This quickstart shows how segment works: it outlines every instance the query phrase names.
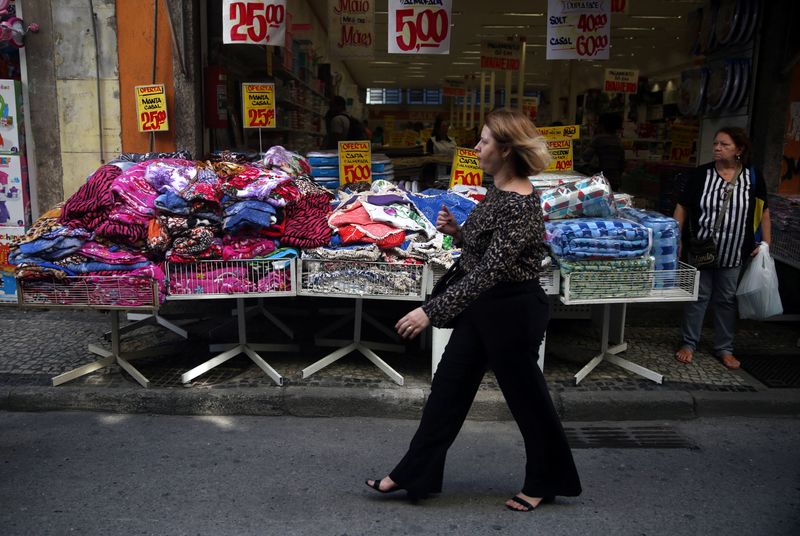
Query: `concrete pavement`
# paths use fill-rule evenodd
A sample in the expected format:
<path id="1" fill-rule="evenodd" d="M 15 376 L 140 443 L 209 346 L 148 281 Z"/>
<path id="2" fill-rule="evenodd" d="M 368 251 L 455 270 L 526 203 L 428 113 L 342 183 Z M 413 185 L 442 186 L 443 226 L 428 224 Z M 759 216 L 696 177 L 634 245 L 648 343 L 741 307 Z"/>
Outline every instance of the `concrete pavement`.
<path id="1" fill-rule="evenodd" d="M 278 386 L 246 357 L 240 355 L 184 385 L 180 375 L 213 355 L 207 344 L 234 340 L 236 331 L 230 319 L 231 301 L 164 306 L 161 314 L 184 326 L 190 333 L 188 341 L 159 326 L 144 327 L 123 335 L 122 353 L 155 348 L 155 356 L 134 361 L 135 365 L 152 383 L 146 390 L 115 364 L 54 388 L 50 378 L 97 359 L 86 349 L 88 342 L 109 348 L 102 335 L 110 328 L 108 312 L 0 308 L 3 339 L 0 349 L 0 411 L 94 410 L 121 413 L 232 415 L 358 416 L 369 417 L 418 418 L 427 395 L 430 381 L 430 348 L 421 341 L 405 345 L 401 353 L 377 352 L 406 378 L 403 387 L 396 384 L 356 352 L 304 380 L 301 370 L 334 349 L 316 345 L 313 336 L 337 317 L 320 314 L 333 300 L 298 299 L 274 303 L 276 313 L 293 331 L 299 352 L 262 353 L 267 361 L 284 376 L 284 385 Z M 556 406 L 565 420 L 690 419 L 705 416 L 800 415 L 800 388 L 770 388 L 743 370 L 726 370 L 702 345 L 692 365 L 682 365 L 671 358 L 677 339 L 681 304 L 629 305 L 625 338 L 629 348 L 620 356 L 665 375 L 661 386 L 605 361 L 577 386 L 572 376 L 600 350 L 600 335 L 590 319 L 552 319 L 546 343 L 545 374 Z M 797 354 L 797 324 L 741 322 L 737 334 L 737 353 Z M 511 419 L 493 376 L 489 372 L 473 405 L 472 420 L 504 420 Z M 248 320 L 249 341 L 291 342 L 257 314 Z M 387 326 L 414 304 L 370 301 L 365 309 Z M 367 325 L 364 337 L 383 340 L 385 335 Z M 353 328 L 345 326 L 336 336 L 347 339 Z M 200 321 L 176 320 L 189 312 Z M 703 340 L 711 340 L 711 330 L 706 330 Z M 343 299 L 338 305 L 353 303 Z"/>

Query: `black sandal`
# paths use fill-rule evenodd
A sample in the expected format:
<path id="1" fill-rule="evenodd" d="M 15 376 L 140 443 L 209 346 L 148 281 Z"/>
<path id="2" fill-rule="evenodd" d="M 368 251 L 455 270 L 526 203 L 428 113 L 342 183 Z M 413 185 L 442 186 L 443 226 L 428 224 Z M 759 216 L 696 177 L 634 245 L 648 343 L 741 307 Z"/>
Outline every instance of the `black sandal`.
<path id="1" fill-rule="evenodd" d="M 514 508 L 510 505 L 506 505 L 507 508 L 513 511 L 522 512 L 529 512 L 534 510 L 543 503 L 549 503 L 554 501 L 554 496 L 543 497 L 537 506 L 533 506 L 532 504 L 518 496 L 515 496 L 508 500 L 510 500 L 526 508 L 527 509 L 520 509 Z"/>
<path id="2" fill-rule="evenodd" d="M 377 491 L 380 493 L 386 494 L 391 493 L 402 490 L 402 487 L 396 486 L 388 490 L 384 490 L 380 489 L 380 484 L 383 479 L 374 479 L 373 484 L 369 484 L 369 480 L 366 480 L 365 483 L 368 487 Z"/>

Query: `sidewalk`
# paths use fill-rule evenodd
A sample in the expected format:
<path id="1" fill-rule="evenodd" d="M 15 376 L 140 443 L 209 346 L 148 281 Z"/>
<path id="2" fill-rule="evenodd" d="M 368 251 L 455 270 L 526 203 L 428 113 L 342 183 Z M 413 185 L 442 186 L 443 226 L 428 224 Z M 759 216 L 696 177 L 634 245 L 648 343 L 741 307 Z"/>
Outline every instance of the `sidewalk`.
<path id="1" fill-rule="evenodd" d="M 278 386 L 243 354 L 223 364 L 183 386 L 180 375 L 214 355 L 207 344 L 234 340 L 236 325 L 229 316 L 234 301 L 170 302 L 160 310 L 164 317 L 188 312 L 206 319 L 192 323 L 177 321 L 191 333 L 188 342 L 161 327 L 148 326 L 122 336 L 122 352 L 157 347 L 159 356 L 134 360 L 134 366 L 152 382 L 149 389 L 143 388 L 115 364 L 58 387 L 52 387 L 51 377 L 96 360 L 86 349 L 88 342 L 111 348 L 102 335 L 111 328 L 108 313 L 54 309 L 44 310 L 0 307 L 3 340 L 0 346 L 0 411 L 90 410 L 129 413 L 191 414 L 418 417 L 430 385 L 430 349 L 415 341 L 401 354 L 378 351 L 379 355 L 406 378 L 403 387 L 394 383 L 360 354 L 354 353 L 303 380 L 301 370 L 335 349 L 314 346 L 313 334 L 335 319 L 319 312 L 336 306 L 352 307 L 352 300 L 296 298 L 268 300 L 266 306 L 294 330 L 299 353 L 261 354 L 284 378 L 284 386 Z M 710 355 L 711 328 L 704 330 L 702 345 L 691 366 L 681 365 L 672 356 L 678 340 L 681 303 L 629 305 L 625 333 L 628 350 L 619 356 L 665 375 L 662 386 L 604 361 L 577 386 L 572 376 L 600 351 L 600 332 L 586 319 L 553 319 L 548 330 L 544 371 L 561 418 L 569 421 L 686 419 L 715 415 L 800 415 L 800 388 L 769 388 L 744 370 L 729 371 Z M 740 322 L 736 341 L 737 355 L 765 354 L 800 358 L 797 323 Z M 511 419 L 492 373 L 488 373 L 476 399 L 470 418 L 485 420 Z M 365 310 L 389 326 L 415 303 L 365 300 Z M 254 342 L 290 342 L 259 315 L 248 320 L 248 339 Z M 385 336 L 365 326 L 364 339 L 386 341 Z M 352 327 L 344 327 L 336 337 L 352 337 Z"/>

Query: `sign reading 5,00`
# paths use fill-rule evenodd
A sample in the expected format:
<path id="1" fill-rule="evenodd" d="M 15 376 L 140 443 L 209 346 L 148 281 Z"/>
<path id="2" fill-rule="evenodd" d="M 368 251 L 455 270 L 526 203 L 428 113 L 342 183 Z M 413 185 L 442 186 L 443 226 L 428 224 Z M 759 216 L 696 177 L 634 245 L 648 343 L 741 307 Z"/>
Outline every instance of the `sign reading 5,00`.
<path id="1" fill-rule="evenodd" d="M 222 12 L 223 18 L 223 44 L 266 44 L 276 46 L 285 46 L 286 14 L 286 0 L 223 0 Z"/>
<path id="2" fill-rule="evenodd" d="M 344 141 L 338 143 L 340 184 L 349 184 L 357 182 L 372 182 L 371 163 L 371 143 L 368 141 Z"/>
<path id="3" fill-rule="evenodd" d="M 399 54 L 449 54 L 450 40 L 450 25 L 452 9 L 452 0 L 389 0 L 388 52 Z"/>

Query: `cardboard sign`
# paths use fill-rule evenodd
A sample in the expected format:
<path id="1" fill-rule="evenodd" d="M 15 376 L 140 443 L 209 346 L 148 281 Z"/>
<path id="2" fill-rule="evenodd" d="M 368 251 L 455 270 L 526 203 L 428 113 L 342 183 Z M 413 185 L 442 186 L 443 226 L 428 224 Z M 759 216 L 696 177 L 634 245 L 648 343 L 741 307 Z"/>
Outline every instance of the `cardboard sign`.
<path id="1" fill-rule="evenodd" d="M 549 127 L 538 127 L 539 133 L 548 140 L 569 139 L 580 139 L 580 125 L 565 125 L 567 126 Z"/>
<path id="2" fill-rule="evenodd" d="M 372 182 L 371 151 L 371 143 L 368 141 L 343 141 L 338 143 L 339 169 L 340 184 L 349 184 L 357 182 Z"/>
<path id="3" fill-rule="evenodd" d="M 449 81 L 443 86 L 442 93 L 443 97 L 462 97 L 466 95 L 466 90 L 463 82 Z"/>
<path id="4" fill-rule="evenodd" d="M 603 91 L 610 93 L 630 93 L 635 94 L 638 90 L 639 70 L 611 69 L 605 69 L 604 82 Z"/>
<path id="5" fill-rule="evenodd" d="M 244 128 L 276 128 L 275 107 L 275 91 L 274 84 L 270 83 L 243 83 L 242 88 L 243 110 L 243 124 Z"/>
<path id="6" fill-rule="evenodd" d="M 520 69 L 522 54 L 522 41 L 512 38 L 501 41 L 491 41 L 485 40 L 481 42 L 481 70 L 508 71 L 517 71 Z"/>
<path id="7" fill-rule="evenodd" d="M 169 129 L 165 88 L 164 84 L 154 84 L 156 85 L 135 86 L 135 93 L 136 97 L 138 130 L 141 132 L 151 132 L 168 131 Z"/>
<path id="8" fill-rule="evenodd" d="M 610 43 L 611 3 L 607 0 L 548 0 L 547 37 L 547 60 L 579 59 L 594 60 L 609 60 Z"/>
<path id="9" fill-rule="evenodd" d="M 388 53 L 393 54 L 449 54 L 452 17 L 452 0 L 388 0 Z"/>
<path id="10" fill-rule="evenodd" d="M 559 139 L 557 140 L 547 140 L 547 144 L 552 158 L 550 165 L 543 171 L 560 171 L 573 169 L 573 144 L 571 139 Z"/>
<path id="11" fill-rule="evenodd" d="M 451 170 L 450 188 L 456 185 L 481 186 L 483 178 L 483 172 L 478 163 L 477 154 L 476 150 L 457 147 L 454 154 Z"/>
<path id="12" fill-rule="evenodd" d="M 522 96 L 522 109 L 523 113 L 531 119 L 531 121 L 535 121 L 537 116 L 538 111 L 539 97 L 535 96 Z"/>
<path id="13" fill-rule="evenodd" d="M 286 0 L 223 0 L 222 7 L 222 35 L 224 44 L 256 44 L 278 46 L 285 46 L 286 23 L 287 17 Z"/>
<path id="14" fill-rule="evenodd" d="M 699 127 L 696 125 L 689 125 L 673 124 L 669 130 L 669 139 L 671 140 L 670 151 L 670 160 L 676 162 L 689 163 L 691 160 L 693 145 L 697 141 L 699 134 Z"/>
<path id="15" fill-rule="evenodd" d="M 370 59 L 373 55 L 375 38 L 374 17 L 374 1 L 364 0 L 328 0 L 328 24 L 329 48 L 332 56 L 341 58 L 366 57 Z"/>

